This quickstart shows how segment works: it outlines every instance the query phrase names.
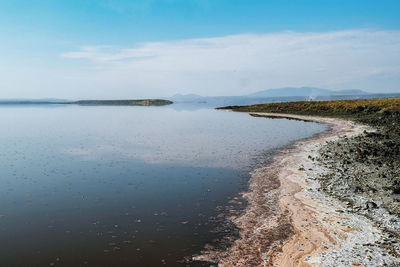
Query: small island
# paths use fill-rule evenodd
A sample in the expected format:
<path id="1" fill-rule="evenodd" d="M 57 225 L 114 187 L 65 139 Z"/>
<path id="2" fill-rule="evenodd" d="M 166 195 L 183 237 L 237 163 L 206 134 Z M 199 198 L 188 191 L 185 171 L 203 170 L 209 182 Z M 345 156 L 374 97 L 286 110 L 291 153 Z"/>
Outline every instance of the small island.
<path id="1" fill-rule="evenodd" d="M 116 106 L 161 106 L 173 104 L 173 101 L 160 99 L 139 99 L 135 100 L 82 100 L 71 102 L 62 102 L 58 104 L 67 104 L 86 105 L 94 105 L 99 106 L 97 105 Z"/>

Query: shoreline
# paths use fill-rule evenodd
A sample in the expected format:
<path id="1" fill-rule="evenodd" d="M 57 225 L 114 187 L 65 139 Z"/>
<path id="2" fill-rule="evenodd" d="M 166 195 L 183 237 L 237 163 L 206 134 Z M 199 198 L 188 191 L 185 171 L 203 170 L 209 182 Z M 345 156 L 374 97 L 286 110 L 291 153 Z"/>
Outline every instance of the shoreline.
<path id="1" fill-rule="evenodd" d="M 321 189 L 321 184 L 318 177 L 330 171 L 322 163 L 315 160 L 320 154 L 321 149 L 329 142 L 336 141 L 344 137 L 351 137 L 359 135 L 365 130 L 372 130 L 367 126 L 359 125 L 351 121 L 322 117 L 271 113 L 247 112 L 251 115 L 258 116 L 301 120 L 327 124 L 331 129 L 312 137 L 295 142 L 292 146 L 280 149 L 275 154 L 271 162 L 253 171 L 249 184 L 249 191 L 242 195 L 249 202 L 242 215 L 230 218 L 240 230 L 240 236 L 231 247 L 224 251 L 207 251 L 193 259 L 217 263 L 221 266 L 378 266 L 399 263 L 398 259 L 388 254 L 386 250 L 378 246 L 370 246 L 386 236 L 382 230 L 371 220 L 350 210 L 347 204 L 329 195 Z"/>

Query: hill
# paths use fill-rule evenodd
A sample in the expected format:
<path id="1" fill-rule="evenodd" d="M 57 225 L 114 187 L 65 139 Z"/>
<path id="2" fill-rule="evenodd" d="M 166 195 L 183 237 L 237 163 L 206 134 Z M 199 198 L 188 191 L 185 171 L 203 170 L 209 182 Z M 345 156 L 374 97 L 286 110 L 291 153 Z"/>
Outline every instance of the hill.
<path id="1" fill-rule="evenodd" d="M 309 87 L 301 87 L 297 88 L 293 87 L 288 87 L 286 88 L 268 89 L 247 95 L 247 97 L 277 97 L 300 96 L 310 97 L 323 96 L 346 95 L 367 95 L 368 93 L 364 91 L 360 90 L 331 90 L 319 88 Z"/>

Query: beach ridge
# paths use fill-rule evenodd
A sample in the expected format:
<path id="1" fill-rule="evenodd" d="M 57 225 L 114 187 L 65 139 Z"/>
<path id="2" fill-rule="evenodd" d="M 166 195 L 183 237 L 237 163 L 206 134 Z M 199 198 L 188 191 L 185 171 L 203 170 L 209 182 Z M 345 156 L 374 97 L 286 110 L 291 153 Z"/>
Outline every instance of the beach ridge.
<path id="1" fill-rule="evenodd" d="M 240 230 L 240 236 L 231 247 L 224 251 L 207 251 L 194 259 L 199 260 L 217 262 L 219 266 L 378 266 L 398 263 L 398 258 L 391 255 L 382 247 L 372 245 L 385 237 L 385 233 L 371 220 L 349 209 L 347 203 L 329 195 L 321 189 L 320 176 L 330 172 L 324 164 L 316 160 L 320 155 L 320 151 L 327 143 L 336 141 L 342 138 L 349 138 L 362 134 L 365 130 L 374 131 L 371 127 L 363 125 L 347 120 L 322 117 L 272 113 L 254 112 L 249 112 L 250 115 L 311 121 L 329 125 L 330 130 L 310 138 L 298 141 L 290 147 L 278 150 L 271 162 L 253 172 L 250 181 L 249 190 L 244 195 L 248 202 L 248 206 L 240 216 L 232 219 Z"/>

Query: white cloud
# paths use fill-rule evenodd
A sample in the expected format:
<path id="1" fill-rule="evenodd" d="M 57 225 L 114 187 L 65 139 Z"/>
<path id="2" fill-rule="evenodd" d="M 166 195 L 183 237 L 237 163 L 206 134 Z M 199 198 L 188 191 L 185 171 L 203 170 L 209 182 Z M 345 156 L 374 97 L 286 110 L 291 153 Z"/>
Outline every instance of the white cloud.
<path id="1" fill-rule="evenodd" d="M 385 76 L 388 80 L 385 91 L 399 91 L 400 59 L 400 31 L 366 30 L 350 30 L 345 31 L 318 33 L 284 32 L 265 34 L 246 34 L 209 38 L 164 42 L 145 43 L 131 48 L 116 48 L 105 46 L 94 46 L 84 47 L 78 51 L 63 53 L 63 58 L 89 60 L 93 62 L 93 69 L 87 72 L 88 78 L 110 87 L 129 88 L 140 88 L 137 93 L 143 96 L 146 91 L 149 95 L 167 95 L 178 91 L 214 95 L 242 94 L 273 87 L 296 86 L 317 86 L 335 89 L 345 89 L 363 86 L 362 89 L 379 91 L 382 80 L 375 77 Z"/>

